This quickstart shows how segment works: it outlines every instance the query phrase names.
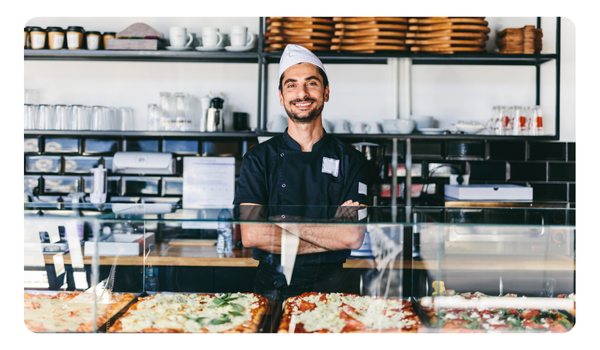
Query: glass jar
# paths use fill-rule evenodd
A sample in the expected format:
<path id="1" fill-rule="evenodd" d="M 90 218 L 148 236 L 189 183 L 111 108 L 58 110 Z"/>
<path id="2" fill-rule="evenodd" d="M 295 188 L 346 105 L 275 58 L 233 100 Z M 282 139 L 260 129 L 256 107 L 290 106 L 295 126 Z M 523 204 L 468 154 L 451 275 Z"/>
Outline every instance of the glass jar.
<path id="1" fill-rule="evenodd" d="M 29 32 L 28 27 L 25 27 L 24 30 L 24 49 L 27 49 L 28 47 Z"/>
<path id="2" fill-rule="evenodd" d="M 56 50 L 62 49 L 64 45 L 65 33 L 63 28 L 57 27 L 49 27 L 45 30 L 47 31 L 48 39 L 48 43 L 49 49 Z"/>
<path id="3" fill-rule="evenodd" d="M 30 31 L 30 35 L 31 49 L 43 49 L 45 48 L 46 36 L 46 32 L 43 28 L 39 27 L 31 27 Z"/>
<path id="4" fill-rule="evenodd" d="M 116 37 L 116 32 L 104 32 L 103 35 L 103 48 L 106 49 L 107 49 L 108 45 L 108 40 L 111 39 L 115 39 Z"/>
<path id="5" fill-rule="evenodd" d="M 69 26 L 67 29 L 67 45 L 69 50 L 80 49 L 82 48 L 84 34 L 85 32 L 83 28 L 84 27 L 74 26 Z"/>
<path id="6" fill-rule="evenodd" d="M 99 31 L 90 31 L 86 33 L 86 37 L 87 49 L 90 50 L 98 50 L 100 46 L 101 34 Z"/>

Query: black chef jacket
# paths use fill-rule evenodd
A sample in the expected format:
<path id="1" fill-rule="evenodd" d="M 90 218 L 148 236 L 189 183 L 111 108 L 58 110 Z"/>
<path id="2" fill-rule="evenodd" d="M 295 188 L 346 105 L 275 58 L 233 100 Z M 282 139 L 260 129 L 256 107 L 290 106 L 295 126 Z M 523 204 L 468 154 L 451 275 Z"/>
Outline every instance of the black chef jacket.
<path id="1" fill-rule="evenodd" d="M 285 130 L 282 135 L 276 136 L 250 149 L 244 156 L 239 180 L 233 204 L 250 203 L 268 206 L 266 216 L 269 220 L 285 221 L 286 217 L 293 217 L 296 221 L 299 217 L 306 218 L 306 222 L 325 221 L 334 221 L 335 212 L 340 205 L 349 200 L 355 201 L 367 205 L 367 164 L 363 154 L 324 132 L 323 137 L 313 145 L 311 152 L 302 152 L 301 147 Z M 316 266 L 325 266 L 336 263 L 340 266 L 350 254 L 350 250 L 298 255 L 293 274 L 301 278 L 304 270 L 307 274 L 314 270 Z M 269 271 L 275 275 L 280 269 L 280 255 L 271 253 L 255 248 L 253 254 L 255 259 L 260 261 L 259 270 Z M 285 278 L 276 284 L 285 285 Z"/>

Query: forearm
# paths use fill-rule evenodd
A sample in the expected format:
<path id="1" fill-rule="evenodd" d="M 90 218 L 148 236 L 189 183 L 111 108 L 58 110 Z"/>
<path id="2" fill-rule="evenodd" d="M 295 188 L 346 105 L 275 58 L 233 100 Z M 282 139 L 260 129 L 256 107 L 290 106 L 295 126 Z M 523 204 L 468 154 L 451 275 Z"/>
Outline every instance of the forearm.
<path id="1" fill-rule="evenodd" d="M 247 248 L 256 248 L 276 254 L 281 254 L 282 240 L 282 233 L 281 228 L 273 224 L 241 224 L 242 243 Z M 328 251 L 328 249 L 311 243 L 303 239 L 300 239 L 297 254 L 303 254 L 318 253 Z"/>
<path id="2" fill-rule="evenodd" d="M 311 244 L 327 250 L 359 249 L 363 242 L 365 231 L 365 226 L 356 224 L 334 225 L 294 224 L 296 223 L 281 223 L 276 224 L 288 232 L 297 236 L 301 239 Z"/>

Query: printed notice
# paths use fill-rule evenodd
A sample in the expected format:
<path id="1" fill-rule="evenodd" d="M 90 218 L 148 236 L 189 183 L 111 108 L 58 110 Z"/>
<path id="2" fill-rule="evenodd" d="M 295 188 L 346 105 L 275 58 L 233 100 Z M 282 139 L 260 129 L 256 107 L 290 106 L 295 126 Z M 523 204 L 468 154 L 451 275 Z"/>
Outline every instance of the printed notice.
<path id="1" fill-rule="evenodd" d="M 235 157 L 184 157 L 183 185 L 183 208 L 195 209 L 214 208 L 233 208 L 235 177 Z"/>

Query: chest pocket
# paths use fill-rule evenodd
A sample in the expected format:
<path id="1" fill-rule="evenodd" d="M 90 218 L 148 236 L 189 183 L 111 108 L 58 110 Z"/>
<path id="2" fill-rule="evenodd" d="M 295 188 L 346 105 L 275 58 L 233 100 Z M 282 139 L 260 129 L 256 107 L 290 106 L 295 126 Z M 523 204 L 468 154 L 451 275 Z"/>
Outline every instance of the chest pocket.
<path id="1" fill-rule="evenodd" d="M 330 182 L 328 185 L 328 201 L 327 205 L 334 206 L 336 206 L 340 204 L 340 198 L 342 193 L 343 187 L 341 184 L 333 183 L 335 182 Z"/>

